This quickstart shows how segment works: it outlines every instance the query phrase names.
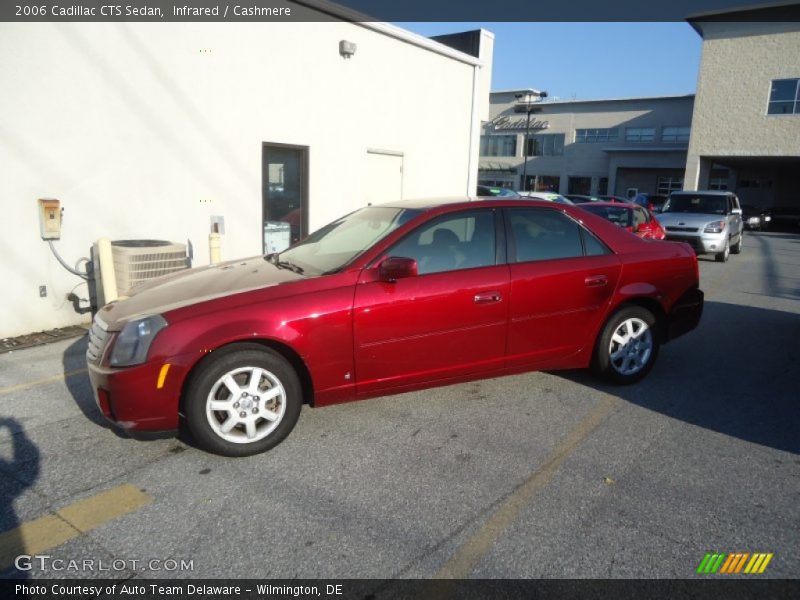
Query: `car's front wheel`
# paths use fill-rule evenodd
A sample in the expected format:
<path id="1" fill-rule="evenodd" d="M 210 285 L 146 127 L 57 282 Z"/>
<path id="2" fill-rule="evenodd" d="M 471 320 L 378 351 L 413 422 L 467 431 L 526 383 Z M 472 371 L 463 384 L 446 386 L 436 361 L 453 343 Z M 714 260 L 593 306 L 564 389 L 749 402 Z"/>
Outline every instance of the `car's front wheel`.
<path id="1" fill-rule="evenodd" d="M 288 361 L 275 351 L 252 344 L 248 344 L 223 351 L 218 357 L 210 356 L 192 377 L 187 387 L 184 409 L 187 426 L 198 445 L 209 452 L 227 456 L 247 456 L 265 451 L 275 446 L 288 436 L 298 419 L 302 404 L 301 386 L 295 371 Z"/>
<path id="2" fill-rule="evenodd" d="M 740 233 L 739 238 L 736 244 L 730 247 L 730 252 L 734 254 L 740 254 L 742 250 L 744 232 L 743 229 Z"/>
<path id="3" fill-rule="evenodd" d="M 614 313 L 606 323 L 596 343 L 593 365 L 593 370 L 600 375 L 616 383 L 628 384 L 641 380 L 652 368 L 659 352 L 659 343 L 656 327 L 656 319 L 651 312 L 641 306 L 628 306 Z"/>
<path id="4" fill-rule="evenodd" d="M 715 255 L 716 262 L 725 262 L 728 260 L 730 252 L 730 240 L 726 238 L 725 246 L 723 250 Z"/>

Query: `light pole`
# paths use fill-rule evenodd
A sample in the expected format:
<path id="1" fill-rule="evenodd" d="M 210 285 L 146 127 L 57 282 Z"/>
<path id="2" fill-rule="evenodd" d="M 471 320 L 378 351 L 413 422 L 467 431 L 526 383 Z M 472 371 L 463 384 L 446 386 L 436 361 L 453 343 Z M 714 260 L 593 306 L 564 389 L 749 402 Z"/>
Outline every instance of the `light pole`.
<path id="1" fill-rule="evenodd" d="M 524 92 L 515 95 L 517 102 L 515 109 L 516 112 L 526 112 L 526 125 L 523 146 L 523 170 L 522 191 L 527 191 L 528 184 L 527 179 L 528 143 L 530 124 L 530 114 L 541 110 L 535 104 L 541 101 L 541 99 L 547 96 L 547 92 L 541 92 L 534 90 L 525 90 Z"/>

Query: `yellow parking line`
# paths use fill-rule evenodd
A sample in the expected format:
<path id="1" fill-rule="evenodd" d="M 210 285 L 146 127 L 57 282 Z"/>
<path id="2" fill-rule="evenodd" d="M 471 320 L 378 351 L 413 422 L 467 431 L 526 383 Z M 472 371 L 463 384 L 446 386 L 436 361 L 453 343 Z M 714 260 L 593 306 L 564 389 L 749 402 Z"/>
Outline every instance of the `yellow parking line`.
<path id="1" fill-rule="evenodd" d="M 68 372 L 47 378 L 3 388 L 0 388 L 0 395 L 2 395 L 29 388 L 66 379 L 73 376 L 83 374 L 87 372 L 85 368 Z"/>
<path id="2" fill-rule="evenodd" d="M 533 473 L 509 496 L 499 506 L 484 525 L 468 540 L 464 543 L 434 577 L 434 579 L 462 579 L 468 577 L 476 564 L 491 548 L 506 529 L 510 526 L 520 513 L 530 502 L 537 492 L 546 485 L 569 456 L 573 453 L 592 431 L 600 425 L 618 404 L 617 398 L 605 394 L 599 404 L 579 422 L 548 456 L 542 466 Z M 445 588 L 438 590 L 440 598 L 446 592 Z"/>
<path id="3" fill-rule="evenodd" d="M 85 499 L 78 501 L 51 514 L 22 524 L 16 528 L 0 534 L 0 569 L 13 565 L 17 556 L 24 554 L 33 555 L 50 549 L 123 515 L 130 513 L 151 502 L 153 498 L 132 485 L 124 484 Z"/>

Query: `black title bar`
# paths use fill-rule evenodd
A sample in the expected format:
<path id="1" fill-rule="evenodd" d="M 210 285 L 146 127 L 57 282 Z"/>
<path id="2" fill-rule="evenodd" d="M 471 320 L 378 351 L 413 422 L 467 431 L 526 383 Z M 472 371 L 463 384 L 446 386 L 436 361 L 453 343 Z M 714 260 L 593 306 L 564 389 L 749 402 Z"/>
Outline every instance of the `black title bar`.
<path id="1" fill-rule="evenodd" d="M 663 0 L 659 2 L 644 2 L 638 0 L 506 0 L 491 2 L 480 0 L 342 0 L 337 4 L 323 0 L 288 0 L 194 1 L 134 0 L 125 2 L 81 0 L 6 0 L 0 4 L 0 21 L 43 22 L 96 21 L 175 22 L 186 21 L 209 22 L 290 22 L 340 20 L 401 22 L 406 21 L 459 22 L 612 21 L 642 22 L 649 21 L 681 21 L 697 15 L 726 15 L 724 20 L 800 21 L 800 3 L 763 0 Z"/>

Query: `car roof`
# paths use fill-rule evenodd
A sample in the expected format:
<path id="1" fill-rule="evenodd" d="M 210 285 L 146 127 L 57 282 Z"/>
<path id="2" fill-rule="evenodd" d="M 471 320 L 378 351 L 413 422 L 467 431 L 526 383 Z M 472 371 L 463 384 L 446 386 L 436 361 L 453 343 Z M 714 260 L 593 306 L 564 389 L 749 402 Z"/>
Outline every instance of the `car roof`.
<path id="1" fill-rule="evenodd" d="M 625 208 L 630 209 L 639 208 L 643 208 L 636 204 L 628 202 L 607 202 L 603 201 L 601 202 L 596 202 L 586 203 L 578 205 L 581 209 L 589 209 L 593 207 Z"/>
<path id="2" fill-rule="evenodd" d="M 693 195 L 700 194 L 704 195 L 723 196 L 731 195 L 733 193 L 731 191 L 721 190 L 684 190 L 682 191 L 674 191 L 669 195 Z"/>
<path id="3" fill-rule="evenodd" d="M 455 210 L 461 208 L 468 208 L 478 202 L 495 207 L 515 207 L 519 206 L 546 207 L 551 208 L 556 207 L 575 206 L 529 197 L 502 197 L 462 196 L 460 197 L 451 197 L 405 200 L 369 205 L 375 207 L 410 209 L 419 210 L 425 212 L 436 209 L 449 208 Z"/>

